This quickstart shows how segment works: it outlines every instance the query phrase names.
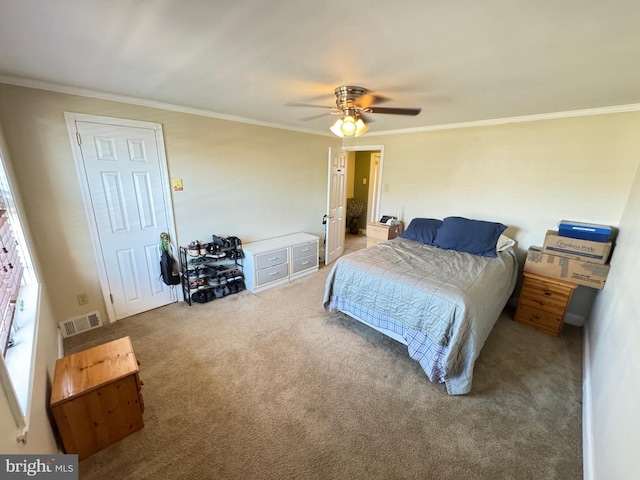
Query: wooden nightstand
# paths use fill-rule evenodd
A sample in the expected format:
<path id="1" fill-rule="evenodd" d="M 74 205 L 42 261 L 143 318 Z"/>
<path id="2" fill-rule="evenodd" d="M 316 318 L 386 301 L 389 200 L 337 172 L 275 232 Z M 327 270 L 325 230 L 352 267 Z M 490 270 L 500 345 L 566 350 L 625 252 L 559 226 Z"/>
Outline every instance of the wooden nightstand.
<path id="1" fill-rule="evenodd" d="M 515 315 L 514 320 L 549 334 L 559 336 L 562 328 L 566 311 L 573 292 L 578 285 L 562 280 L 543 276 L 524 271 L 524 282 Z"/>
<path id="2" fill-rule="evenodd" d="M 398 237 L 403 232 L 402 224 L 391 226 L 375 222 L 369 222 L 367 226 L 366 234 L 367 238 L 367 247 Z"/>
<path id="3" fill-rule="evenodd" d="M 56 360 L 50 404 L 66 453 L 76 453 L 80 461 L 144 427 L 143 416 L 144 406 L 140 392 L 142 383 L 138 375 L 139 369 L 129 336 Z"/>

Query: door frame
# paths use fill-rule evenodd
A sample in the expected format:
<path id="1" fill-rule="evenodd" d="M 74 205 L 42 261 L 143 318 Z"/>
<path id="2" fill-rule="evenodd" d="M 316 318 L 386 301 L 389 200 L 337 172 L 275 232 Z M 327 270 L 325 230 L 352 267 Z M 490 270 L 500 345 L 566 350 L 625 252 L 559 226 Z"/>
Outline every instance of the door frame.
<path id="1" fill-rule="evenodd" d="M 380 159 L 379 163 L 377 184 L 372 196 L 374 200 L 376 213 L 380 211 L 382 188 L 381 188 L 383 177 L 384 149 L 384 145 L 359 145 L 355 146 L 343 146 L 342 150 L 347 152 L 352 151 L 363 151 L 380 152 Z"/>
<path id="2" fill-rule="evenodd" d="M 110 298 L 111 293 L 107 276 L 107 271 L 103 256 L 96 218 L 92 205 L 87 177 L 85 173 L 84 164 L 81 148 L 78 142 L 76 132 L 76 122 L 96 123 L 106 125 L 152 129 L 155 133 L 156 145 L 158 153 L 164 204 L 167 214 L 168 232 L 175 247 L 176 233 L 172 199 L 162 125 L 157 123 L 70 112 L 64 112 L 69 138 L 71 144 L 80 187 L 82 193 L 84 209 L 86 214 L 104 302 L 108 318 L 110 323 L 117 321 L 115 310 Z M 183 300 L 182 288 L 177 288 L 178 302 Z"/>

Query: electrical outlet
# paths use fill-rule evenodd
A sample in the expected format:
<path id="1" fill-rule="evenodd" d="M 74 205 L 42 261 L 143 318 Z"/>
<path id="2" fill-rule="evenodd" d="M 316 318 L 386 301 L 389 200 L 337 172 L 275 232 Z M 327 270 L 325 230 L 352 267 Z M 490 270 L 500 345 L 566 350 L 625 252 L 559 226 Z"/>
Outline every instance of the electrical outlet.
<path id="1" fill-rule="evenodd" d="M 88 297 L 86 293 L 82 293 L 77 295 L 77 301 L 80 306 L 88 304 Z"/>
<path id="2" fill-rule="evenodd" d="M 389 184 L 384 184 L 384 186 L 383 191 L 385 192 L 389 192 Z"/>

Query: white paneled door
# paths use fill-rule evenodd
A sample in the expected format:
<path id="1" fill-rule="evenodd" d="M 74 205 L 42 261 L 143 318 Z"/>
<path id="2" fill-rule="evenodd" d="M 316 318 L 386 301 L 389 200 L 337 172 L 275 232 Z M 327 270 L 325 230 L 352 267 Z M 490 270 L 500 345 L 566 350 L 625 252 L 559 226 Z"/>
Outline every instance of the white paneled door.
<path id="1" fill-rule="evenodd" d="M 341 150 L 329 149 L 329 155 L 327 208 L 326 243 L 325 264 L 329 264 L 343 254 L 344 250 L 346 218 L 346 184 L 347 162 L 347 153 Z"/>
<path id="2" fill-rule="evenodd" d="M 88 193 L 100 246 L 96 254 L 101 257 L 109 292 L 107 300 L 112 304 L 111 312 L 117 320 L 177 301 L 176 289 L 169 287 L 162 282 L 159 269 L 160 253 L 158 246 L 161 232 L 170 232 L 170 217 L 167 206 L 171 204 L 163 185 L 162 164 L 164 156 L 159 153 L 157 131 L 152 128 L 146 128 L 80 121 L 76 121 L 78 146 L 81 152 Z"/>

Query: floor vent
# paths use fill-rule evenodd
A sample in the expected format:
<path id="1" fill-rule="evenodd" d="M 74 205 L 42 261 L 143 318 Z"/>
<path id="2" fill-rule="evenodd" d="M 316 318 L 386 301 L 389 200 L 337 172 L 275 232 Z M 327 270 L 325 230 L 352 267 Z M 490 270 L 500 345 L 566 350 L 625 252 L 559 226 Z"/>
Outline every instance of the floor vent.
<path id="1" fill-rule="evenodd" d="M 99 315 L 98 311 L 68 320 L 60 322 L 59 325 L 63 337 L 66 338 L 83 332 L 94 328 L 101 327 L 103 324 Z"/>

